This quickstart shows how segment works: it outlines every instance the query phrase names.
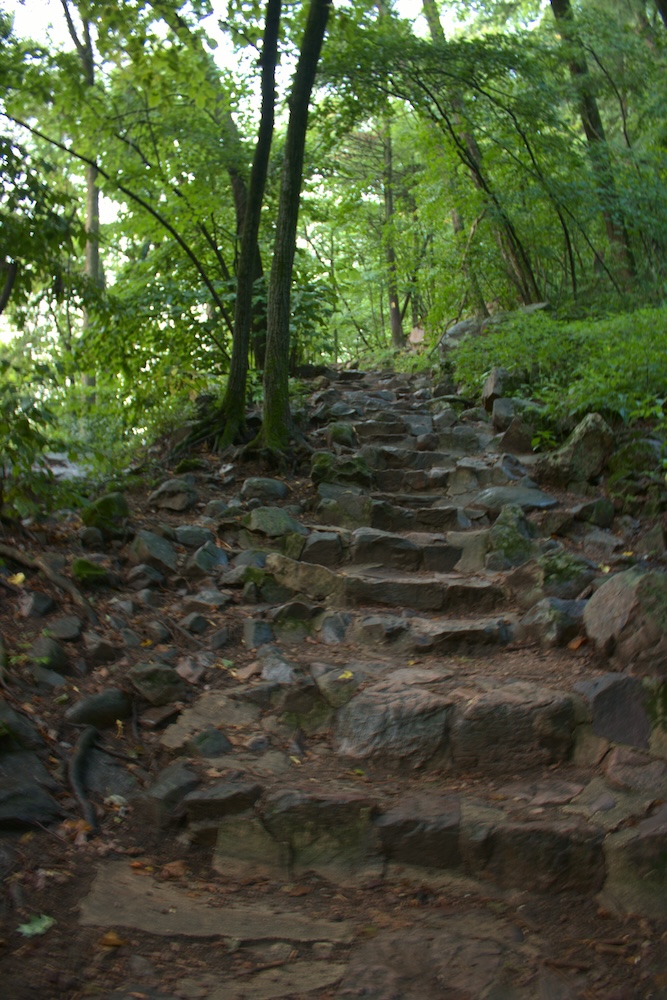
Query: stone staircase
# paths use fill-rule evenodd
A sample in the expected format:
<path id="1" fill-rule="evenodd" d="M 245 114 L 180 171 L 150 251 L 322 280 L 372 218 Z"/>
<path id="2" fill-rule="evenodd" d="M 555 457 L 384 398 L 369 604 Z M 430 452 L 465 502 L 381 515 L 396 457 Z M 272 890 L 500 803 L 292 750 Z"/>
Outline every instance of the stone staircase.
<path id="1" fill-rule="evenodd" d="M 242 588 L 248 611 L 244 640 L 257 658 L 221 691 L 203 693 L 162 733 L 162 745 L 179 754 L 212 725 L 222 729 L 234 740 L 234 755 L 214 760 L 216 776 L 198 784 L 188 766 L 176 762 L 151 789 L 140 808 L 157 823 L 167 822 L 177 805 L 183 843 L 210 845 L 220 873 L 280 873 L 293 879 L 312 871 L 335 881 L 456 876 L 476 887 L 544 893 L 574 892 L 595 897 L 609 911 L 664 917 L 667 909 L 667 775 L 662 724 L 650 705 L 657 688 L 605 666 L 585 641 L 582 608 L 613 562 L 622 569 L 628 542 L 610 504 L 588 486 L 589 497 L 542 490 L 533 479 L 534 455 L 509 453 L 484 413 L 452 395 L 436 396 L 426 378 L 346 371 L 325 380 L 309 401 L 309 420 L 322 449 L 312 457 L 316 495 L 298 505 L 266 499 L 266 480 L 246 480 L 243 505 L 224 511 L 218 534 L 236 555 L 220 578 L 220 587 Z"/>

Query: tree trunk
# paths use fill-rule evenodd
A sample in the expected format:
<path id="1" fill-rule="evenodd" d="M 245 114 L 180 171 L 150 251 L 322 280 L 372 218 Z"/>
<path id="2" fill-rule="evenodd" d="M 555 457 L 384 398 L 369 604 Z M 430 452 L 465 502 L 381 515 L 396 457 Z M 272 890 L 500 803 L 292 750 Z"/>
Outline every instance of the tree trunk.
<path id="1" fill-rule="evenodd" d="M 656 6 L 659 14 L 666 28 L 667 26 L 667 0 L 656 0 Z"/>
<path id="2" fill-rule="evenodd" d="M 232 353 L 227 387 L 222 406 L 222 413 L 226 424 L 222 440 L 223 446 L 232 442 L 245 422 L 245 408 L 250 336 L 253 319 L 253 291 L 257 273 L 258 235 L 274 127 L 275 107 L 275 70 L 278 54 L 278 40 L 281 6 L 281 0 L 267 0 L 261 64 L 262 74 L 262 109 L 249 186 L 240 215 L 242 224 L 240 253 L 238 265 Z"/>
<path id="3" fill-rule="evenodd" d="M 264 408 L 262 429 L 253 445 L 266 447 L 272 452 L 282 452 L 288 445 L 292 430 L 288 385 L 291 285 L 295 250 L 309 104 L 327 24 L 331 0 L 311 0 L 300 53 L 293 81 L 289 104 L 290 112 L 283 161 L 277 223 L 268 297 L 266 366 L 264 376 Z"/>
<path id="4" fill-rule="evenodd" d="M 591 87 L 591 82 L 584 50 L 577 36 L 570 0 L 550 0 L 552 11 L 564 39 L 571 48 L 568 63 L 570 74 L 578 92 L 579 111 L 589 150 L 591 164 L 602 201 L 602 213 L 608 240 L 622 271 L 628 280 L 634 273 L 635 267 L 623 214 L 618 197 L 604 129 L 596 98 Z"/>
<path id="5" fill-rule="evenodd" d="M 391 337 L 391 344 L 394 349 L 402 349 L 405 345 L 405 338 L 403 330 L 401 310 L 399 304 L 395 243 L 395 235 L 393 230 L 394 214 L 393 150 L 390 126 L 387 124 L 384 131 L 383 141 L 384 155 L 384 173 L 383 180 L 385 211 L 385 254 L 387 266 L 387 276 Z"/>
<path id="6" fill-rule="evenodd" d="M 494 191 L 483 167 L 482 154 L 475 137 L 465 125 L 465 110 L 462 94 L 452 91 L 448 95 L 452 110 L 452 122 L 447 124 L 450 133 L 455 142 L 458 155 L 466 167 L 475 186 L 485 194 L 491 210 L 494 237 L 506 266 L 506 273 L 523 304 L 539 302 L 541 297 L 530 261 L 516 230 Z M 422 0 L 423 8 L 433 43 L 444 45 L 445 39 L 435 0 Z"/>

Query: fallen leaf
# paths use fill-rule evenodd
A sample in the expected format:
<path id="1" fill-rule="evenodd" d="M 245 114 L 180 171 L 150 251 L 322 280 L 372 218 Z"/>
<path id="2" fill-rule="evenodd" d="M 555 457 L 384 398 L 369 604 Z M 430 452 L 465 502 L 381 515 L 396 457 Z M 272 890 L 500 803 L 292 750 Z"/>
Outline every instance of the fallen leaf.
<path id="1" fill-rule="evenodd" d="M 573 639 L 568 643 L 567 648 L 571 650 L 576 650 L 588 642 L 588 638 L 585 636 L 578 636 Z"/>
<path id="2" fill-rule="evenodd" d="M 187 873 L 187 866 L 185 860 L 177 860 L 165 864 L 161 869 L 160 874 L 163 878 L 173 878 L 184 877 Z"/>
<path id="3" fill-rule="evenodd" d="M 102 938 L 99 939 L 98 944 L 103 947 L 110 948 L 116 948 L 121 947 L 127 944 L 127 940 L 120 937 L 115 931 L 111 930 L 104 934 Z"/>
<path id="4" fill-rule="evenodd" d="M 143 640 L 140 642 L 141 647 L 148 647 L 152 645 L 153 644 L 153 640 L 147 638 Z"/>
<path id="5" fill-rule="evenodd" d="M 18 586 L 22 585 L 25 581 L 26 578 L 24 573 L 20 572 L 12 575 L 7 578 L 8 582 L 13 585 Z"/>
<path id="6" fill-rule="evenodd" d="M 54 918 L 44 915 L 32 917 L 27 923 L 18 926 L 18 932 L 27 937 L 39 936 L 47 932 L 56 922 Z"/>

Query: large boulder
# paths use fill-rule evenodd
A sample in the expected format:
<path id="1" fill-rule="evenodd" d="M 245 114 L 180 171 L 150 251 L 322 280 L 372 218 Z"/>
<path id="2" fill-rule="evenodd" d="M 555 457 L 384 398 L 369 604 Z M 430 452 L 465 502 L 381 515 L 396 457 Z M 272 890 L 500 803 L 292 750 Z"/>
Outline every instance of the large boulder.
<path id="1" fill-rule="evenodd" d="M 595 644 L 597 650 L 620 670 L 634 674 L 667 677 L 667 572 L 643 572 L 633 569 L 614 575 L 602 585 L 590 599 L 584 612 L 584 622 L 587 634 Z"/>
<path id="2" fill-rule="evenodd" d="M 563 446 L 555 451 L 541 456 L 535 466 L 535 475 L 540 482 L 562 487 L 586 483 L 593 480 L 600 475 L 613 448 L 614 442 L 614 434 L 602 417 L 596 413 L 587 415 L 575 428 Z"/>

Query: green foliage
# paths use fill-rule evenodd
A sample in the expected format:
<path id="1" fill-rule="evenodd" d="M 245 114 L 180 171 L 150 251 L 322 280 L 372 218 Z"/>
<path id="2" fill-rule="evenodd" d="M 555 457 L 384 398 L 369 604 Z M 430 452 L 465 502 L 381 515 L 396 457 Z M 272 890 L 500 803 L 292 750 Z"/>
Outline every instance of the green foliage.
<path id="1" fill-rule="evenodd" d="M 24 366 L 0 356 L 0 508 L 23 516 L 35 508 L 35 496 L 47 492 L 47 481 L 50 473 L 43 457 L 54 422 L 54 414 L 44 400 L 45 391 L 52 378 L 52 370 L 46 365 Z"/>
<path id="2" fill-rule="evenodd" d="M 493 365 L 506 368 L 523 382 L 521 393 L 543 404 L 547 415 L 566 421 L 592 411 L 629 423 L 645 419 L 664 419 L 665 389 L 667 382 L 667 309 L 647 308 L 602 318 L 574 321 L 559 320 L 543 314 L 517 315 L 489 326 L 481 335 L 467 338 L 455 352 L 455 374 L 466 392 L 478 392 Z"/>

